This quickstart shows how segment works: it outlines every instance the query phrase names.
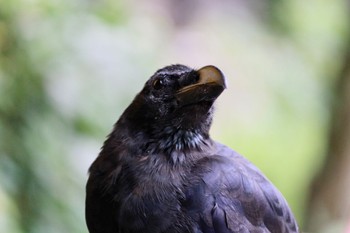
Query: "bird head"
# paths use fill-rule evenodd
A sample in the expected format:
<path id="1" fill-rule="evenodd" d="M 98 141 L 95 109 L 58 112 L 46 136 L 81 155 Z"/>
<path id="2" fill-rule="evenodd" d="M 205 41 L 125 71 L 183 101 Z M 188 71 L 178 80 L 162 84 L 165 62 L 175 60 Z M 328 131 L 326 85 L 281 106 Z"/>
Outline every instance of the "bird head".
<path id="1" fill-rule="evenodd" d="M 138 132 L 144 132 L 149 135 L 149 138 L 160 141 L 164 140 L 164 146 L 174 147 L 179 149 L 187 147 L 196 146 L 196 142 L 208 137 L 208 134 L 212 119 L 213 103 L 226 87 L 224 76 L 220 70 L 214 66 L 206 66 L 200 69 L 196 70 L 183 65 L 171 65 L 158 70 L 146 83 L 144 87 L 124 113 L 121 119 L 128 121 L 132 128 Z"/>

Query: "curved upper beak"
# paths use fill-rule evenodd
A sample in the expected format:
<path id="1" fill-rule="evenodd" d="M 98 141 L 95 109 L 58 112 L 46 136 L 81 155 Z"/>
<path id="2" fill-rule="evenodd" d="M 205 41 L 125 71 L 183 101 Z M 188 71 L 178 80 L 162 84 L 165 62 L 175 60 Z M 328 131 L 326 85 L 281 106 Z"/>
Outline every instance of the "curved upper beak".
<path id="1" fill-rule="evenodd" d="M 180 105 L 184 105 L 197 103 L 201 101 L 214 101 L 223 91 L 226 87 L 225 79 L 223 73 L 215 66 L 210 65 L 201 68 L 197 72 L 199 76 L 199 80 L 196 83 L 185 86 L 178 90 L 176 94 L 176 97 Z"/>

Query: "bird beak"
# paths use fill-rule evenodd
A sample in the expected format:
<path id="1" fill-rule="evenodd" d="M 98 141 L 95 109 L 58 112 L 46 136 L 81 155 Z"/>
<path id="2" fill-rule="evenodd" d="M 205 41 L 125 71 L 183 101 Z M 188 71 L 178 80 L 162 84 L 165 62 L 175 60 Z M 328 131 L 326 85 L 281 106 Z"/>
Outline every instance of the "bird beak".
<path id="1" fill-rule="evenodd" d="M 184 87 L 178 90 L 176 94 L 176 97 L 180 105 L 185 105 L 197 103 L 201 101 L 214 101 L 223 91 L 226 87 L 225 79 L 222 73 L 217 67 L 209 65 L 202 68 L 197 71 L 199 75 L 199 80 L 195 83 Z"/>

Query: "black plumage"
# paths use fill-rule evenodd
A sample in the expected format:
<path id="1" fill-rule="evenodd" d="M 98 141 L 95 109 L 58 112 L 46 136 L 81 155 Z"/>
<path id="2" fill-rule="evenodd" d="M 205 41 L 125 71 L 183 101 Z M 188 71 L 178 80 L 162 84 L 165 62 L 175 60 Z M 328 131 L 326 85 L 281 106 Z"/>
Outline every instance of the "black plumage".
<path id="1" fill-rule="evenodd" d="M 213 111 L 213 103 L 225 88 L 225 79 L 220 70 L 213 66 L 208 66 L 195 70 L 183 65 L 172 65 L 159 70 L 147 81 L 143 89 L 125 111 L 115 125 L 113 130 L 105 142 L 99 155 L 90 168 L 90 175 L 86 189 L 86 220 L 90 233 L 183 233 L 187 232 L 200 233 L 265 232 L 281 233 L 286 232 L 298 232 L 297 224 L 287 203 L 281 194 L 257 168 L 236 152 L 225 146 L 212 140 L 209 135 Z"/>

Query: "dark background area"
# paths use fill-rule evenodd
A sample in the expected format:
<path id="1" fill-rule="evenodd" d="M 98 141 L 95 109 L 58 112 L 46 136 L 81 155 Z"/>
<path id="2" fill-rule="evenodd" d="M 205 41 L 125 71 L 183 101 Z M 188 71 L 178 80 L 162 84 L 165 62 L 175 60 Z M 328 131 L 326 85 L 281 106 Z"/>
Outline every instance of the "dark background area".
<path id="1" fill-rule="evenodd" d="M 210 64 L 220 67 L 228 82 L 228 88 L 217 101 L 217 109 L 211 133 L 212 137 L 238 151 L 258 166 L 285 195 L 304 232 L 345 232 L 350 222 L 350 15 L 348 2 L 344 0 L 309 1 L 295 0 L 217 0 L 177 0 L 123 1 L 101 0 L 91 1 L 73 0 L 69 1 L 47 0 L 13 0 L 0 2 L 0 232 L 23 233 L 87 232 L 84 220 L 85 185 L 89 166 L 99 152 L 99 148 L 119 116 L 145 82 L 157 69 L 169 64 L 180 63 L 196 68 Z"/>

